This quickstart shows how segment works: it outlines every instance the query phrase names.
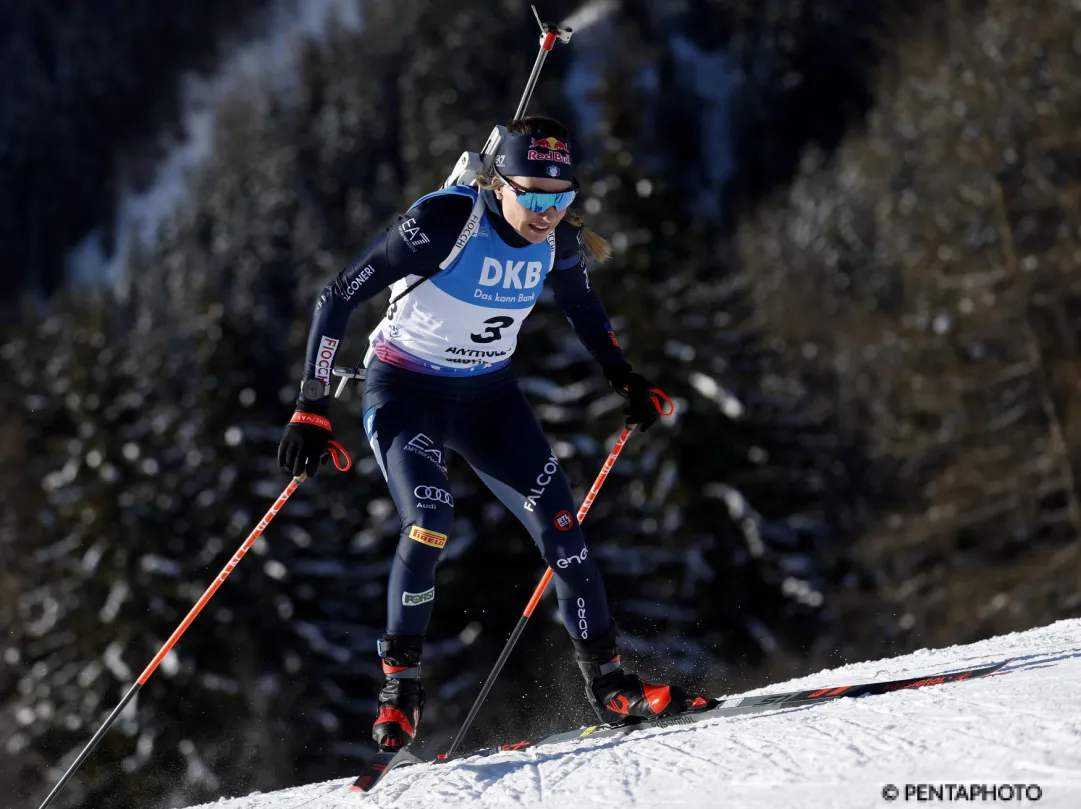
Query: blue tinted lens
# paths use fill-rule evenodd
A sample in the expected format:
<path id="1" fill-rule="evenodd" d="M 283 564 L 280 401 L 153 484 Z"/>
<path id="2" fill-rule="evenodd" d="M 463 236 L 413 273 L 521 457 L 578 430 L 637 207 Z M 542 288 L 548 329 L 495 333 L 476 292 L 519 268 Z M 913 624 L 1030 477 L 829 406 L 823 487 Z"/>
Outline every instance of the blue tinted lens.
<path id="1" fill-rule="evenodd" d="M 519 203 L 533 212 L 542 213 L 552 207 L 562 212 L 571 205 L 577 194 L 576 190 L 555 193 L 543 192 L 515 192 L 516 198 Z"/>

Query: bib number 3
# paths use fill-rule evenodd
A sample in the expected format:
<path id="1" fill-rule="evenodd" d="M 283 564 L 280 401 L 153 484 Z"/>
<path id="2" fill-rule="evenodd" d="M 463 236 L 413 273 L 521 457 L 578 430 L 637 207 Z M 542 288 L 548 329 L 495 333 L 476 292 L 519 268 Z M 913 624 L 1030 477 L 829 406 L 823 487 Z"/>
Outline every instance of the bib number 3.
<path id="1" fill-rule="evenodd" d="M 510 327 L 514 322 L 513 318 L 502 316 L 497 316 L 483 321 L 487 328 L 480 334 L 471 334 L 471 339 L 477 343 L 490 343 L 502 338 L 501 330 Z"/>

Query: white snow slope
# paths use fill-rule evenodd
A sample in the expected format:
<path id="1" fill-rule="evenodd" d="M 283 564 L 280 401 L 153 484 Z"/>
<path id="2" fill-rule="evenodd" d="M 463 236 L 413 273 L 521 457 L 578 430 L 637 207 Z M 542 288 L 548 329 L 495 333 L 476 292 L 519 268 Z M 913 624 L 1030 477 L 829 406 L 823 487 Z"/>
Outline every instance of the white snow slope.
<path id="1" fill-rule="evenodd" d="M 1081 620 L 1070 620 L 965 646 L 920 651 L 904 657 L 856 664 L 759 689 L 756 693 L 842 685 L 957 670 L 1010 657 L 1012 662 L 998 674 L 982 679 L 706 722 L 697 725 L 640 731 L 627 737 L 545 747 L 446 764 L 405 767 L 390 772 L 371 794 L 349 792 L 350 778 L 209 804 L 216 809 L 292 809 L 506 807 L 636 809 L 643 807 L 799 807 L 836 809 L 946 803 L 1081 808 Z M 892 783 L 900 792 L 892 801 L 883 796 Z"/>

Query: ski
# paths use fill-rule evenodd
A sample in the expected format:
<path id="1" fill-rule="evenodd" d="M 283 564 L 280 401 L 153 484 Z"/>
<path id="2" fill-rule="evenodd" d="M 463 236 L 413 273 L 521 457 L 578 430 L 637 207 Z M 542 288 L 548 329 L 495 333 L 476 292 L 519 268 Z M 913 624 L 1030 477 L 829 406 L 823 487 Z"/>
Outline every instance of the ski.
<path id="1" fill-rule="evenodd" d="M 878 695 L 895 691 L 974 679 L 992 674 L 1003 668 L 1010 660 L 1004 660 L 989 665 L 941 674 L 867 683 L 858 685 L 811 689 L 798 691 L 723 698 L 713 707 L 623 726 L 590 726 L 551 735 L 535 741 L 528 740 L 486 748 L 467 754 L 437 761 L 456 760 L 472 756 L 488 756 L 496 753 L 589 738 L 599 738 L 626 735 L 639 730 L 692 724 L 711 719 L 791 708 L 800 708 L 833 700 Z"/>
<path id="2" fill-rule="evenodd" d="M 840 699 L 880 695 L 896 691 L 975 679 L 993 674 L 1008 664 L 1008 659 L 983 666 L 937 674 L 852 685 L 722 698 L 711 708 L 623 726 L 589 726 L 547 736 L 537 740 L 527 740 L 485 748 L 451 757 L 439 756 L 433 759 L 422 759 L 405 751 L 377 753 L 353 785 L 352 790 L 366 792 L 372 789 L 387 771 L 403 764 L 440 763 L 571 741 L 628 735 L 640 730 L 693 724 L 712 719 L 793 708 L 800 708 Z"/>
<path id="3" fill-rule="evenodd" d="M 368 761 L 358 777 L 350 787 L 350 791 L 369 792 L 387 772 L 401 765 L 423 763 L 420 759 L 403 749 L 396 751 L 390 751 L 380 750 Z"/>

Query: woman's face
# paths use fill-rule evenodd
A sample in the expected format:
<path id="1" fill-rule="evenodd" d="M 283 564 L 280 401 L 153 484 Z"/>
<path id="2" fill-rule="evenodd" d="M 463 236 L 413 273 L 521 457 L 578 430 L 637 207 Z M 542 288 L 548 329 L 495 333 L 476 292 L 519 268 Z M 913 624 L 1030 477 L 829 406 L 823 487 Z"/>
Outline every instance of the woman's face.
<path id="1" fill-rule="evenodd" d="M 519 234 L 531 243 L 537 243 L 545 239 L 566 214 L 566 210 L 560 211 L 553 206 L 542 213 L 537 213 L 520 204 L 517 200 L 514 191 L 502 185 L 495 190 L 496 196 L 501 200 L 502 212 L 505 219 Z M 519 188 L 542 192 L 560 192 L 568 190 L 574 184 L 570 181 L 545 177 L 543 178 L 514 175 L 507 178 Z"/>

